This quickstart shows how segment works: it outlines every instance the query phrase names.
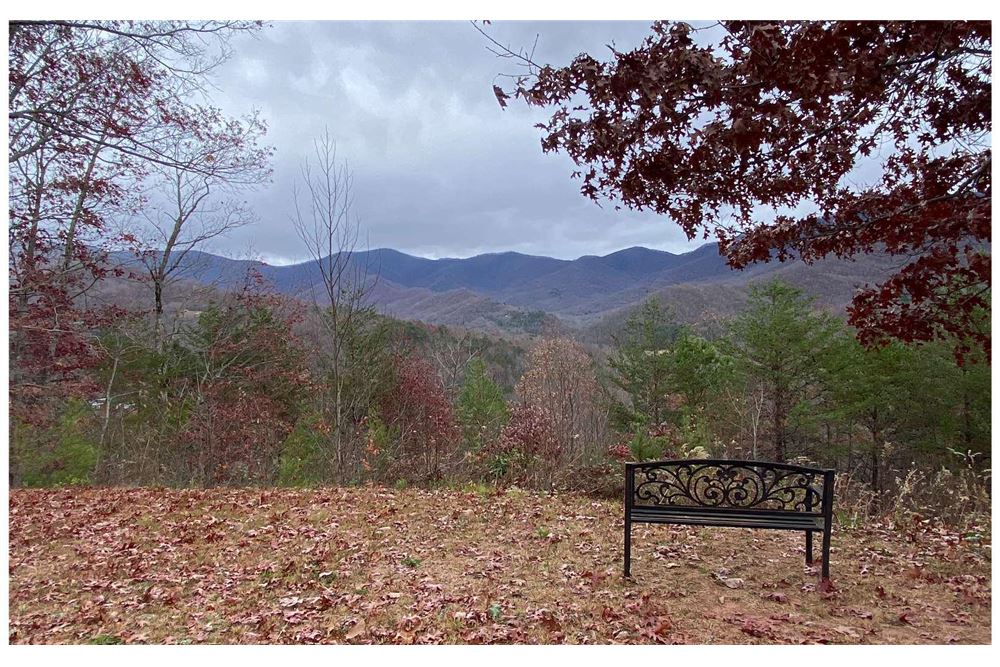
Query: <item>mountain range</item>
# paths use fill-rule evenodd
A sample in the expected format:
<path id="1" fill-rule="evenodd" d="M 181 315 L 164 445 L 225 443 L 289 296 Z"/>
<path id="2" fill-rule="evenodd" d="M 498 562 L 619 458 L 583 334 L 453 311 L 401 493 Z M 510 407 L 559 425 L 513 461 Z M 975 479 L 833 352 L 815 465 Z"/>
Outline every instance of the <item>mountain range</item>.
<path id="1" fill-rule="evenodd" d="M 603 256 L 590 255 L 568 260 L 510 252 L 484 254 L 466 258 L 427 259 L 386 248 L 354 253 L 350 260 L 352 268 L 367 274 L 371 287 L 370 300 L 384 312 L 398 318 L 484 330 L 521 330 L 532 333 L 545 326 L 599 332 L 621 320 L 629 310 L 653 295 L 672 306 L 678 318 L 692 323 L 733 314 L 744 304 L 750 282 L 780 277 L 816 297 L 818 306 L 842 310 L 858 287 L 884 279 L 901 261 L 876 252 L 854 260 L 826 259 L 807 265 L 800 261 L 761 263 L 737 272 L 729 267 L 713 242 L 689 252 L 678 254 L 636 246 Z M 280 293 L 307 300 L 322 293 L 320 268 L 317 261 L 281 266 L 191 251 L 177 277 L 225 289 L 242 284 L 249 269 L 254 268 Z M 125 265 L 135 261 L 122 253 L 113 258 Z"/>

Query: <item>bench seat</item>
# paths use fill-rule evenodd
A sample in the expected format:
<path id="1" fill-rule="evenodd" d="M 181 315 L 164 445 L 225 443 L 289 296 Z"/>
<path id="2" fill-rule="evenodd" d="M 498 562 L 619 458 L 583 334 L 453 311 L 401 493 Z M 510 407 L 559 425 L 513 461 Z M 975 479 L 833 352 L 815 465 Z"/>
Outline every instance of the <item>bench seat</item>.
<path id="1" fill-rule="evenodd" d="M 636 507 L 631 510 L 631 520 L 635 522 L 713 526 L 821 531 L 824 529 L 824 517 L 802 514 L 795 515 L 774 513 L 770 514 L 759 511 L 734 512 L 711 509 L 675 507 L 666 508 L 656 507 Z"/>

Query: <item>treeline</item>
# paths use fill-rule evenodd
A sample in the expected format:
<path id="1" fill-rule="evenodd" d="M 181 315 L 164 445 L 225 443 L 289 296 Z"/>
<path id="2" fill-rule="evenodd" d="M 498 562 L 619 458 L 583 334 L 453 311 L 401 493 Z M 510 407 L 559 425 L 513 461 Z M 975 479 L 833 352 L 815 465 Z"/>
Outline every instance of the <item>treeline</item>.
<path id="1" fill-rule="evenodd" d="M 150 317 L 138 314 L 104 330 L 98 340 L 102 358 L 84 382 L 91 390 L 50 406 L 48 424 L 16 412 L 11 431 L 12 484 L 164 484 L 173 486 L 482 483 L 615 494 L 621 484 L 620 460 L 711 456 L 807 462 L 835 468 L 865 491 L 869 510 L 880 511 L 904 493 L 925 504 L 948 504 L 957 511 L 980 507 L 985 497 L 990 447 L 990 369 L 981 359 L 958 365 L 948 344 L 863 349 L 839 319 L 815 309 L 801 291 L 780 282 L 754 286 L 746 310 L 711 341 L 676 323 L 656 301 L 648 301 L 627 321 L 612 350 L 589 350 L 569 337 L 540 339 L 527 351 L 495 339 L 391 320 L 360 307 L 332 341 L 313 312 L 252 282 L 161 339 Z"/>
<path id="2" fill-rule="evenodd" d="M 178 486 L 253 484 L 352 483 L 395 475 L 416 481 L 441 478 L 447 462 L 442 457 L 457 433 L 453 405 L 464 386 L 470 364 L 490 376 L 490 386 L 509 395 L 521 372 L 525 350 L 514 344 L 472 332 L 392 320 L 367 307 L 356 307 L 346 321 L 342 314 L 335 336 L 328 336 L 329 312 L 277 295 L 253 275 L 241 290 L 227 294 L 192 318 L 190 312 L 166 323 L 148 311 L 133 311 L 95 329 L 90 344 L 93 362 L 73 372 L 72 389 L 42 394 L 12 393 L 10 477 L 14 485 L 91 484 L 162 484 Z M 399 471 L 424 455 L 428 457 L 423 471 Z"/>
<path id="3" fill-rule="evenodd" d="M 611 423 L 634 436 L 616 448 L 620 458 L 644 459 L 665 455 L 706 455 L 810 463 L 837 469 L 848 496 L 865 509 L 877 513 L 902 502 L 936 511 L 987 510 L 990 467 L 990 365 L 982 356 L 971 355 L 956 363 L 954 341 L 915 345 L 892 342 L 882 347 L 864 348 L 841 320 L 813 308 L 812 299 L 788 284 L 777 281 L 752 287 L 746 308 L 711 341 L 672 323 L 656 302 L 649 302 L 629 320 L 625 334 L 609 360 L 610 380 L 627 398 L 614 404 Z"/>

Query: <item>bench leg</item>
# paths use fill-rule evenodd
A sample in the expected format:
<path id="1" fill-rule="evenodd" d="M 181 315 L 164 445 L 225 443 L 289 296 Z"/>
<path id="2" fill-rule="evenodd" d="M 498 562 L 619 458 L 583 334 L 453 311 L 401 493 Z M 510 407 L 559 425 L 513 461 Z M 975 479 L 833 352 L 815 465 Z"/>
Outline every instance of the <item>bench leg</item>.
<path id="1" fill-rule="evenodd" d="M 805 553 L 806 551 L 805 561 L 807 565 L 813 565 L 813 531 L 806 531 L 805 542 Z"/>
<path id="2" fill-rule="evenodd" d="M 624 577 L 631 577 L 630 566 L 631 568 L 631 522 L 627 517 L 625 521 L 624 544 Z"/>
<path id="3" fill-rule="evenodd" d="M 828 521 L 824 529 L 822 543 L 822 578 L 824 581 L 828 581 L 830 577 L 830 548 L 832 527 Z"/>

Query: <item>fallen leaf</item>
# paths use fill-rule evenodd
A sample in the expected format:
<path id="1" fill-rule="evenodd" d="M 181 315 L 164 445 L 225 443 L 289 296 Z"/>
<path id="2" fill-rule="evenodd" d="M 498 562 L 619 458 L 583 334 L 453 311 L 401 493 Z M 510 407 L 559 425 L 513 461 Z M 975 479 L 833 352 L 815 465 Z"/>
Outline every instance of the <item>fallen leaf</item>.
<path id="1" fill-rule="evenodd" d="M 745 583 L 744 579 L 740 578 L 733 578 L 717 577 L 717 581 L 722 584 L 728 588 L 733 589 L 739 589 L 744 587 Z"/>
<path id="2" fill-rule="evenodd" d="M 366 633 L 367 630 L 365 622 L 363 619 L 359 619 L 352 628 L 345 636 L 346 639 L 351 640 L 356 638 Z"/>

